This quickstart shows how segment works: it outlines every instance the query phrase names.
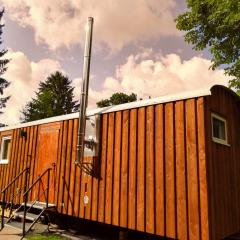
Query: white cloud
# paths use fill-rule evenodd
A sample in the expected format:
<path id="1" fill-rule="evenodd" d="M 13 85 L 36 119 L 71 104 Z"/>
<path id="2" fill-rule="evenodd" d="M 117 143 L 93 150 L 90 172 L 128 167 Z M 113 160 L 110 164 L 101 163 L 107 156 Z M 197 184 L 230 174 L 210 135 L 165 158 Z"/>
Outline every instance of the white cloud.
<path id="1" fill-rule="evenodd" d="M 177 54 L 170 54 L 163 57 L 155 56 L 150 56 L 145 52 L 135 55 L 128 56 L 126 63 L 120 66 L 116 69 L 115 76 L 106 78 L 103 83 L 101 91 L 90 89 L 89 92 L 89 101 L 90 107 L 95 106 L 95 103 L 101 99 L 108 98 L 115 92 L 124 92 L 128 94 L 133 92 L 137 94 L 139 98 L 158 97 L 158 96 L 199 89 L 210 87 L 216 84 L 227 85 L 229 78 L 225 76 L 223 70 L 214 70 L 216 71 L 209 70 L 211 63 L 210 61 L 201 57 L 194 57 L 183 62 Z"/>
<path id="2" fill-rule="evenodd" d="M 126 44 L 147 39 L 161 35 L 178 35 L 175 25 L 173 12 L 176 10 L 176 0 L 122 0 L 118 1 L 114 0 L 53 0 L 49 1 L 29 0 L 1 0 L 2 4 L 6 9 L 6 11 L 10 18 L 16 21 L 23 26 L 29 26 L 34 29 L 36 41 L 44 43 L 48 45 L 50 49 L 55 49 L 64 46 L 69 47 L 74 44 L 81 44 L 84 37 L 84 26 L 88 16 L 93 16 L 95 20 L 94 27 L 94 39 L 98 45 L 104 44 L 112 50 L 120 49 Z"/>
<path id="3" fill-rule="evenodd" d="M 3 111 L 4 113 L 0 115 L 0 123 L 14 124 L 19 122 L 20 115 L 20 111 L 27 101 L 31 100 L 32 97 L 34 97 L 34 94 L 38 87 L 39 82 L 43 80 L 50 74 L 57 70 L 62 70 L 60 64 L 56 61 L 49 59 L 44 59 L 38 62 L 32 62 L 21 52 L 15 52 L 11 50 L 6 54 L 6 58 L 12 59 L 8 65 L 8 69 L 4 76 L 8 80 L 12 83 L 10 85 L 4 92 L 6 96 L 10 95 L 11 97 L 7 103 L 7 107 Z"/>
<path id="4" fill-rule="evenodd" d="M 183 91 L 188 91 L 210 87 L 215 84 L 227 85 L 229 78 L 225 76 L 223 70 L 217 70 L 213 71 L 209 70 L 210 61 L 201 57 L 194 57 L 183 62 L 177 54 L 171 54 L 164 56 L 159 56 L 148 49 L 138 54 L 129 56 L 124 64 L 117 67 L 114 76 L 110 76 L 105 79 L 100 89 L 89 88 L 89 108 L 96 108 L 96 102 L 102 99 L 109 98 L 114 92 L 124 92 L 128 94 L 133 92 L 137 94 L 139 98 L 148 98 L 148 96 L 155 97 L 163 95 L 171 94 Z M 11 85 L 5 90 L 6 95 L 10 94 L 11 98 L 8 103 L 4 114 L 0 115 L 0 122 L 11 124 L 18 122 L 20 115 L 20 111 L 25 104 L 33 97 L 40 81 L 45 79 L 48 75 L 57 70 L 63 71 L 59 62 L 49 59 L 44 59 L 38 62 L 30 62 L 28 58 L 21 52 L 16 52 L 10 51 L 7 57 L 12 59 L 5 77 L 11 81 Z M 77 99 L 79 99 L 80 93 L 80 86 L 81 78 L 77 78 L 73 80 L 74 92 Z M 96 76 L 91 76 L 92 84 Z"/>

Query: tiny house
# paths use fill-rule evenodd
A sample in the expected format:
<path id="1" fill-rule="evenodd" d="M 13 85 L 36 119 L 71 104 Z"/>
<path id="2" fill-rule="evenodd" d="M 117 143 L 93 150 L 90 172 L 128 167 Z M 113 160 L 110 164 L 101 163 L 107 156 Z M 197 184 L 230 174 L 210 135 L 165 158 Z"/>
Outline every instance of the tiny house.
<path id="1" fill-rule="evenodd" d="M 4 188 L 27 167 L 29 171 L 26 180 L 23 173 L 5 192 L 4 200 L 1 194 L 1 203 L 12 202 L 16 205 L 24 203 L 24 192 L 29 190 L 27 202 L 44 202 L 46 198 L 46 186 L 48 186 L 48 202 L 57 208 L 58 213 L 111 225 L 126 229 L 149 233 L 154 235 L 176 239 L 222 239 L 240 231 L 240 99 L 234 92 L 222 86 L 218 85 L 206 90 L 187 92 L 94 110 L 88 113 L 89 116 L 98 116 L 99 122 L 98 149 L 93 156 L 86 154 L 84 160 L 80 165 L 75 165 L 76 155 L 78 120 L 78 113 L 36 121 L 0 129 L 0 144 L 1 148 L 0 171 L 0 190 Z M 36 184 L 36 179 L 44 173 L 49 168 L 49 180 L 43 179 Z"/>

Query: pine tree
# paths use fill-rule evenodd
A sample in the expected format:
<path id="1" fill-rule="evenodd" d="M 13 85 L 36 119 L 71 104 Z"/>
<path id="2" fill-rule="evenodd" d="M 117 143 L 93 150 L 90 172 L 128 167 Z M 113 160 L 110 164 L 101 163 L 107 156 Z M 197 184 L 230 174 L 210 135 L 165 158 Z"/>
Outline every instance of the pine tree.
<path id="1" fill-rule="evenodd" d="M 38 91 L 36 94 L 36 98 L 34 98 L 29 102 L 27 103 L 22 112 L 21 122 L 27 122 L 41 119 L 61 115 L 68 114 L 77 111 L 78 107 L 77 101 L 74 101 L 74 97 L 73 93 L 74 87 L 71 86 L 71 80 L 69 80 L 67 76 L 64 76 L 61 72 L 57 71 L 49 76 L 45 81 L 40 82 Z"/>
<path id="2" fill-rule="evenodd" d="M 6 71 L 7 69 L 7 65 L 9 61 L 9 59 L 3 59 L 4 55 L 8 52 L 6 51 L 8 50 L 2 49 L 0 51 L 0 95 L 3 95 L 4 91 L 5 88 L 8 87 L 9 83 L 8 81 L 1 77 Z M 3 14 L 4 12 L 4 8 L 1 12 L 0 10 L 0 45 L 2 44 L 2 36 L 4 24 L 1 23 L 2 21 Z M 9 97 L 0 97 L 0 109 L 1 109 L 7 106 L 6 105 L 7 100 L 11 97 L 7 96 Z M 2 113 L 1 110 L 0 113 Z"/>

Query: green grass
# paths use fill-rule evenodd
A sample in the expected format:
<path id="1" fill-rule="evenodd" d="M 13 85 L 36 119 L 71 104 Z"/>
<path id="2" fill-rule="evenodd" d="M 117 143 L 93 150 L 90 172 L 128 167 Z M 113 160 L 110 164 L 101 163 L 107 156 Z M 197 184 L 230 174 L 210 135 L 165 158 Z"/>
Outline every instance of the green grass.
<path id="1" fill-rule="evenodd" d="M 49 233 L 46 233 L 42 234 L 30 234 L 26 236 L 26 239 L 29 240 L 67 240 L 70 238 L 60 236 L 60 235 Z"/>

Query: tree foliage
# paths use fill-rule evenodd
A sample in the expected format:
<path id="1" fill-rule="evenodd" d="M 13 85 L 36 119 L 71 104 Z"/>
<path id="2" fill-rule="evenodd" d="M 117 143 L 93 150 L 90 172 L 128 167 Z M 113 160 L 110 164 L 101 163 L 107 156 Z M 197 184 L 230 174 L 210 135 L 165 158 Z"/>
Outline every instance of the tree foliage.
<path id="1" fill-rule="evenodd" d="M 209 49 L 212 55 L 212 64 L 211 68 L 214 69 L 221 66 L 225 69 L 225 73 L 233 78 L 230 82 L 230 86 L 240 89 L 240 12 L 240 0 L 186 0 L 188 9 L 188 11 L 178 16 L 176 20 L 178 29 L 181 30 L 186 31 L 185 38 L 186 42 L 193 44 L 195 50 Z"/>
<path id="2" fill-rule="evenodd" d="M 97 105 L 97 107 L 105 107 L 113 105 L 117 105 L 125 103 L 132 102 L 137 100 L 137 95 L 133 93 L 129 95 L 122 93 L 117 92 L 119 93 L 115 93 L 108 99 L 104 99 L 96 103 Z"/>
<path id="3" fill-rule="evenodd" d="M 67 114 L 71 113 L 77 110 L 78 106 L 77 101 L 74 101 L 74 97 L 73 93 L 74 87 L 71 86 L 71 82 L 68 77 L 63 75 L 62 73 L 57 71 L 49 76 L 45 81 L 40 82 L 38 91 L 36 94 L 36 98 L 34 98 L 29 102 L 27 103 L 22 112 L 21 122 L 25 122 L 32 121 L 50 117 Z"/>
<path id="4" fill-rule="evenodd" d="M 5 73 L 7 69 L 7 65 L 9 61 L 9 59 L 4 59 L 4 55 L 6 54 L 7 50 L 3 49 L 1 49 L 0 52 L 0 95 L 3 95 L 4 91 L 5 88 L 9 86 L 9 82 L 1 76 Z M 4 11 L 3 9 L 1 12 L 0 10 L 0 46 L 2 43 L 2 36 L 4 24 L 1 24 Z M 7 100 L 11 97 L 7 96 L 9 97 L 0 97 L 0 109 L 1 109 L 7 106 L 6 105 Z"/>

